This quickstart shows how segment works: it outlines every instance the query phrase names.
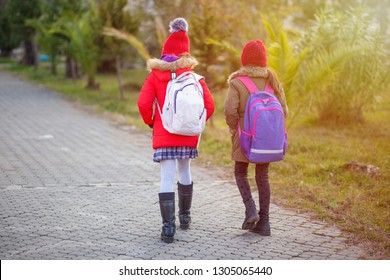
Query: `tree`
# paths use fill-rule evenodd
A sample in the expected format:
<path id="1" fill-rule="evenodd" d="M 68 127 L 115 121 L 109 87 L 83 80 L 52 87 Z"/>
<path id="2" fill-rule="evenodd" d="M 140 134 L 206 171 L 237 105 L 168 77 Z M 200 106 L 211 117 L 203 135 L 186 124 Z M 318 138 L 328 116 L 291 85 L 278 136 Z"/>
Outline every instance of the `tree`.
<path id="1" fill-rule="evenodd" d="M 18 39 L 12 31 L 11 26 L 7 3 L 10 0 L 0 0 L 0 55 L 6 57 L 8 57 L 11 53 L 13 49 L 17 47 L 19 43 Z"/>
<path id="2" fill-rule="evenodd" d="M 103 29 L 103 35 L 116 38 L 116 39 L 125 41 L 133 47 L 143 59 L 146 62 L 150 57 L 150 55 L 148 51 L 142 41 L 141 41 L 135 36 L 122 31 L 118 30 L 114 28 L 107 27 Z"/>
<path id="3" fill-rule="evenodd" d="M 221 25 L 219 22 L 220 18 L 217 13 L 222 9 L 222 4 L 218 1 L 201 0 L 190 18 L 189 34 L 190 34 L 192 52 L 199 62 L 200 71 L 205 77 L 210 87 L 215 87 L 217 83 L 217 77 L 213 77 L 210 67 L 218 64 L 219 53 L 221 48 L 217 45 L 213 44 L 206 44 L 204 40 L 211 38 L 216 41 L 223 41 L 228 38 L 226 28 L 220 29 Z"/>
<path id="4" fill-rule="evenodd" d="M 87 9 L 86 0 L 59 0 L 60 4 L 56 7 L 62 7 L 58 10 L 60 10 L 60 17 L 56 19 L 56 20 L 53 24 L 52 28 L 57 29 L 58 23 L 62 23 L 62 16 L 76 18 L 80 16 Z M 61 51 L 65 56 L 65 75 L 67 78 L 76 79 L 80 78 L 81 76 L 79 64 L 76 59 L 72 54 L 71 49 L 69 42 L 69 38 L 62 37 Z M 51 30 L 51 32 L 55 33 L 55 30 Z"/>
<path id="5" fill-rule="evenodd" d="M 329 8 L 317 13 L 309 28 L 302 35 L 298 35 L 293 41 L 288 37 L 282 26 L 274 22 L 262 19 L 268 31 L 269 37 L 267 52 L 269 57 L 269 65 L 276 70 L 283 84 L 292 113 L 291 124 L 296 116 L 304 110 L 317 109 L 319 121 L 335 123 L 354 123 L 364 121 L 363 111 L 374 101 L 374 94 L 380 91 L 386 77 L 386 67 L 383 44 L 378 33 L 364 8 L 351 8 L 345 13 L 337 12 Z"/>
<path id="6" fill-rule="evenodd" d="M 209 79 L 212 88 L 222 88 L 226 86 L 226 76 L 241 66 L 240 59 L 241 49 L 248 40 L 257 39 L 265 40 L 266 34 L 265 28 L 261 23 L 261 12 L 266 13 L 274 13 L 283 19 L 287 5 L 286 1 L 280 0 L 270 0 L 266 2 L 256 0 L 240 1 L 228 0 L 224 1 L 208 0 L 202 0 L 197 3 L 190 17 L 190 36 L 196 58 L 200 61 L 200 68 Z"/>
<path id="7" fill-rule="evenodd" d="M 221 88 L 226 86 L 226 76 L 241 65 L 239 58 L 241 45 L 253 31 L 247 32 L 248 20 L 252 14 L 246 2 L 228 1 L 223 2 L 214 0 L 200 0 L 189 20 L 190 27 L 189 33 L 191 41 L 191 50 L 200 63 L 199 70 L 206 78 L 211 88 Z M 252 29 L 258 30 L 254 24 Z M 221 13 L 222 9 L 225 13 Z M 241 16 L 245 13 L 245 17 Z"/>
<path id="8" fill-rule="evenodd" d="M 32 0 L 28 1 L 20 0 L 14 0 L 10 1 L 7 1 L 7 10 L 11 31 L 15 39 L 18 43 L 23 42 L 24 50 L 24 55 L 22 63 L 29 65 L 37 65 L 37 53 L 36 46 L 33 41 L 34 35 L 34 29 L 30 27 L 25 25 L 25 21 L 29 19 L 37 19 L 40 15 L 40 0 Z"/>
<path id="9" fill-rule="evenodd" d="M 375 95 L 382 90 L 387 78 L 389 64 L 386 57 L 383 39 L 373 17 L 365 6 L 350 7 L 346 12 L 336 11 L 332 8 L 324 9 L 316 15 L 316 20 L 312 22 L 311 27 L 302 38 L 300 43 L 310 47 L 310 58 L 320 57 L 324 54 L 331 55 L 342 49 L 348 50 L 347 58 L 337 71 L 329 84 L 316 92 L 316 105 L 319 111 L 319 119 L 326 122 L 339 123 L 355 123 L 364 121 L 364 111 L 372 105 L 375 99 Z"/>
<path id="10" fill-rule="evenodd" d="M 53 34 L 62 38 L 67 41 L 66 52 L 69 56 L 73 58 L 80 64 L 83 71 L 87 76 L 87 83 L 86 88 L 97 89 L 99 86 L 95 79 L 98 65 L 99 65 L 100 51 L 98 44 L 98 40 L 101 33 L 102 27 L 98 15 L 98 11 L 96 3 L 92 0 L 89 0 L 87 8 L 83 13 L 79 14 L 71 13 L 71 12 L 63 14 L 58 20 L 53 28 Z"/>
<path id="11" fill-rule="evenodd" d="M 168 27 L 169 22 L 176 18 L 181 17 L 188 19 L 191 15 L 195 13 L 194 8 L 199 4 L 192 1 L 178 0 L 174 1 L 170 0 L 153 0 L 153 18 L 158 17 L 161 21 L 165 27 Z"/>
<path id="12" fill-rule="evenodd" d="M 318 13 L 305 33 L 290 32 L 276 19 L 269 16 L 267 20 L 263 15 L 262 21 L 268 35 L 263 37 L 267 47 L 268 65 L 276 71 L 283 85 L 290 109 L 289 125 L 293 123 L 296 116 L 307 110 L 318 109 L 318 119 L 334 122 L 343 122 L 362 121 L 364 108 L 373 102 L 374 95 L 388 78 L 388 63 L 383 63 L 385 60 L 383 43 L 367 13 L 363 13 L 364 9 L 352 9 L 347 13 L 337 13 L 333 11 Z M 209 39 L 208 42 L 224 48 L 224 50 L 239 58 L 240 48 L 235 48 L 232 39 L 228 38 L 224 40 Z M 339 102 L 341 98 L 345 102 Z"/>
<path id="13" fill-rule="evenodd" d="M 139 18 L 134 15 L 135 11 L 125 10 L 129 1 L 126 0 L 108 0 L 100 3 L 99 8 L 99 17 L 103 25 L 108 28 L 113 28 L 117 30 L 120 30 L 129 34 L 135 34 L 138 30 L 140 22 Z M 122 59 L 128 52 L 128 46 L 124 41 L 116 40 L 112 37 L 106 36 L 102 36 L 100 40 L 100 47 L 102 50 L 103 63 L 99 66 L 101 70 L 109 70 L 112 66 L 113 63 L 115 66 L 118 80 L 121 99 L 124 99 L 124 91 L 122 82 L 121 71 Z"/>
<path id="14" fill-rule="evenodd" d="M 56 76 L 57 73 L 57 57 L 64 51 L 65 43 L 62 37 L 56 35 L 54 31 L 56 23 L 62 15 L 72 11 L 77 12 L 81 11 L 81 2 L 72 0 L 71 1 L 65 0 L 41 0 L 41 16 L 37 19 L 31 19 L 26 21 L 27 26 L 30 26 L 35 29 L 36 33 L 36 38 L 35 38 L 39 45 L 40 49 L 48 55 L 50 59 L 51 65 L 51 73 Z"/>

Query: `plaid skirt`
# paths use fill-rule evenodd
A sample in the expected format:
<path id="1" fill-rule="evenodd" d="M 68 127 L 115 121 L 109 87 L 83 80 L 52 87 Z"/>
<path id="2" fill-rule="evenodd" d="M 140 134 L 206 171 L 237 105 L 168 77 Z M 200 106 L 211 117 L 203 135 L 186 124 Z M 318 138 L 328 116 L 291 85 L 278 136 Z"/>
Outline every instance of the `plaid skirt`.
<path id="1" fill-rule="evenodd" d="M 155 150 L 153 157 L 153 161 L 156 162 L 160 162 L 161 160 L 174 159 L 185 159 L 194 158 L 198 157 L 198 151 L 196 147 L 165 147 L 156 149 Z"/>

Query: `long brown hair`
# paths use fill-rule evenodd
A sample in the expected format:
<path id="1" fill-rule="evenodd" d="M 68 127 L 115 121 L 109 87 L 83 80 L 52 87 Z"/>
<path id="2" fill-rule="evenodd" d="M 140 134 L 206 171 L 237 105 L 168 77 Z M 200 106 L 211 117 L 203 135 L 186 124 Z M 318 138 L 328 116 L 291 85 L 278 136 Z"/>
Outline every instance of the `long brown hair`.
<path id="1" fill-rule="evenodd" d="M 283 91 L 281 82 L 279 80 L 277 75 L 275 71 L 269 68 L 267 68 L 268 74 L 268 79 L 270 86 L 274 89 L 275 93 L 275 95 L 279 98 L 277 99 L 283 98 L 282 95 L 282 91 Z"/>

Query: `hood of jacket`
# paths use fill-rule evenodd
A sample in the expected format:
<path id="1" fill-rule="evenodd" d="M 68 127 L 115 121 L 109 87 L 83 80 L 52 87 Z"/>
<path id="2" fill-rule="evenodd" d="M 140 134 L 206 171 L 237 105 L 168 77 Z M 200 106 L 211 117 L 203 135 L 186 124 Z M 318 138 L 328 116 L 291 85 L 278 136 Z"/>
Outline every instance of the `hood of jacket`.
<path id="1" fill-rule="evenodd" d="M 268 69 L 264 67 L 254 66 L 245 66 L 232 73 L 229 77 L 227 81 L 229 83 L 235 78 L 239 76 L 259 77 L 262 78 L 268 78 Z"/>
<path id="2" fill-rule="evenodd" d="M 170 73 L 174 71 L 178 75 L 186 71 L 190 71 L 198 65 L 198 61 L 194 57 L 190 56 L 184 56 L 173 62 L 169 62 L 159 59 L 155 58 L 147 60 L 147 69 L 155 74 L 158 79 L 163 81 L 167 81 L 171 79 L 171 75 Z"/>

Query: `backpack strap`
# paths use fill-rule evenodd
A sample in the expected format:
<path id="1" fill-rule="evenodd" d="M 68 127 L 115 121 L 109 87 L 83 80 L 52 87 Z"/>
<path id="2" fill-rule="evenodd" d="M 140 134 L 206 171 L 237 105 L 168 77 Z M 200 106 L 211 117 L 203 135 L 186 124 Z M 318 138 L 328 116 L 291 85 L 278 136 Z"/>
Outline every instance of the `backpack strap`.
<path id="1" fill-rule="evenodd" d="M 176 79 L 179 80 L 183 77 L 187 75 L 192 73 L 193 72 L 187 71 L 182 73 L 181 75 L 177 76 L 176 71 L 172 70 L 170 74 L 172 80 Z M 158 103 L 157 96 L 154 101 L 155 105 L 153 108 L 152 118 L 154 119 L 155 113 L 154 107 L 155 108 L 156 106 L 161 117 L 162 113 L 162 111 Z"/>
<path id="2" fill-rule="evenodd" d="M 174 79 L 180 80 L 184 77 L 188 75 L 192 75 L 198 82 L 200 79 L 204 79 L 204 77 L 192 71 L 186 71 L 182 73 L 178 76 L 174 76 L 176 77 L 173 78 L 171 73 L 171 78 Z M 176 75 L 176 73 L 174 74 Z"/>
<path id="3" fill-rule="evenodd" d="M 269 84 L 267 79 L 266 85 L 264 91 L 274 94 L 274 90 Z"/>
<path id="4" fill-rule="evenodd" d="M 255 83 L 247 76 L 238 76 L 237 79 L 238 79 L 246 86 L 250 93 L 251 94 L 257 91 L 258 91 L 258 89 Z M 274 94 L 274 91 L 270 85 L 269 84 L 267 79 L 266 84 L 264 91 L 266 91 L 270 93 Z"/>
<path id="5" fill-rule="evenodd" d="M 241 81 L 251 94 L 257 91 L 258 91 L 258 89 L 255 83 L 247 76 L 237 76 L 237 80 L 238 79 Z M 270 85 L 269 84 L 267 79 L 264 91 L 274 94 L 274 91 Z M 238 122 L 237 126 L 239 134 L 240 137 L 242 132 L 242 130 L 241 132 L 240 123 Z"/>
<path id="6" fill-rule="evenodd" d="M 239 79 L 249 91 L 250 93 L 251 94 L 257 91 L 258 91 L 258 89 L 255 83 L 247 76 L 238 76 L 237 79 Z"/>
<path id="7" fill-rule="evenodd" d="M 158 103 L 157 97 L 155 97 L 154 102 L 154 104 L 152 110 L 152 119 L 154 120 L 156 113 L 156 107 L 161 117 L 161 109 Z"/>

